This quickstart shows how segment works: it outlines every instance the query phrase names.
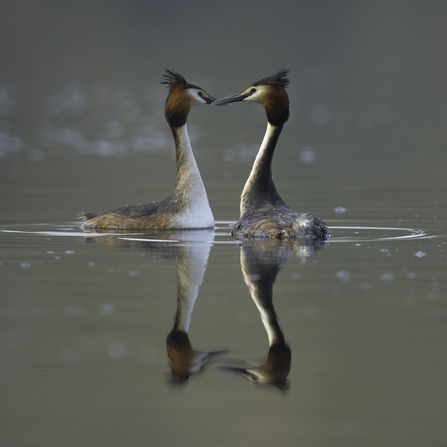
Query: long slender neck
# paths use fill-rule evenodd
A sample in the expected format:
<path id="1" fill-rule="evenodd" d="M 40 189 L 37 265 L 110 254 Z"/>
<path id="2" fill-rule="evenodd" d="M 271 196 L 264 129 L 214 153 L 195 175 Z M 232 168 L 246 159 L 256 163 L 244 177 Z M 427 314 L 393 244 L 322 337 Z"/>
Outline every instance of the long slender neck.
<path id="1" fill-rule="evenodd" d="M 175 191 L 183 195 L 187 194 L 194 197 L 202 196 L 206 196 L 206 191 L 197 165 L 193 153 L 187 129 L 187 123 L 179 127 L 171 127 L 175 141 L 176 161 L 176 182 Z"/>
<path id="2" fill-rule="evenodd" d="M 272 163 L 274 151 L 281 132 L 283 125 L 281 124 L 275 126 L 268 122 L 265 135 L 253 165 L 252 169 L 242 192 L 241 198 L 240 209 L 241 215 L 249 208 L 259 207 L 262 204 L 269 203 L 273 204 L 279 202 L 284 203 L 277 191 L 272 178 Z"/>

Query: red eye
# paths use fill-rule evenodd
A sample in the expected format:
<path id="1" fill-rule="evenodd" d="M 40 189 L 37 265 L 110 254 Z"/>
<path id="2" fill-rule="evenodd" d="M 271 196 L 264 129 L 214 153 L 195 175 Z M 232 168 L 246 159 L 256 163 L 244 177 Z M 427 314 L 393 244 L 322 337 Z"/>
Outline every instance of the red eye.
<path id="1" fill-rule="evenodd" d="M 254 87 L 250 89 L 250 93 L 255 93 L 256 91 L 256 87 L 255 89 Z"/>
<path id="2" fill-rule="evenodd" d="M 203 97 L 203 92 L 202 91 L 198 91 L 198 95 L 201 97 Z"/>

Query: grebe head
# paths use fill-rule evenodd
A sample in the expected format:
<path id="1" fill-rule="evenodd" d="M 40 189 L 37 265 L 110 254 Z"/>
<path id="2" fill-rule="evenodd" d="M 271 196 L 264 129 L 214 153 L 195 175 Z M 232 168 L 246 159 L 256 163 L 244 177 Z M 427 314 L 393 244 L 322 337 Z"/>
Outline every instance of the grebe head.
<path id="1" fill-rule="evenodd" d="M 180 127 L 185 124 L 191 107 L 195 105 L 208 104 L 213 103 L 216 99 L 208 94 L 205 90 L 195 85 L 187 83 L 184 77 L 175 71 L 166 69 L 166 73 L 163 76 L 161 83 L 168 85 L 169 93 L 165 106 L 165 116 L 169 124 L 173 127 Z"/>
<path id="2" fill-rule="evenodd" d="M 281 69 L 276 74 L 262 79 L 253 83 L 247 88 L 236 94 L 221 98 L 213 102 L 214 105 L 226 105 L 234 102 L 249 101 L 261 103 L 265 108 L 268 121 L 273 125 L 279 125 L 283 124 L 288 120 L 289 114 L 289 101 L 287 93 L 285 89 L 290 82 L 287 77 L 289 70 L 285 69 Z"/>

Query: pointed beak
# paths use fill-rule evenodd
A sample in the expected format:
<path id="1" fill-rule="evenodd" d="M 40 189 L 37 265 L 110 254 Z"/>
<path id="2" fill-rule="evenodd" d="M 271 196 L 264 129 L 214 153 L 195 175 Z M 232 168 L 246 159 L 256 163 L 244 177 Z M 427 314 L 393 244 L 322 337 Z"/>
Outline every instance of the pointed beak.
<path id="1" fill-rule="evenodd" d="M 207 104 L 212 104 L 218 99 L 213 97 L 209 95 L 205 97 L 202 98 L 206 101 Z"/>
<path id="2" fill-rule="evenodd" d="M 246 94 L 243 94 L 239 93 L 237 94 L 236 94 L 225 97 L 218 99 L 211 104 L 216 105 L 227 105 L 231 103 L 243 101 L 245 99 L 250 95 Z"/>
<path id="3" fill-rule="evenodd" d="M 206 100 L 207 104 L 220 105 L 225 106 L 230 105 L 225 103 L 223 104 L 215 104 L 217 103 L 215 102 L 220 100 L 211 96 L 207 96 L 209 97 L 203 98 Z"/>

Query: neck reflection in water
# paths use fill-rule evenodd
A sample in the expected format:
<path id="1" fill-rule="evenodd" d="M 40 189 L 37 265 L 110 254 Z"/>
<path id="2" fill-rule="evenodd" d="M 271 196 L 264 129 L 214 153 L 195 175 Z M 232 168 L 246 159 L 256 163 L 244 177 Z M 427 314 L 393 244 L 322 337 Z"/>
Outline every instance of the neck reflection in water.
<path id="1" fill-rule="evenodd" d="M 177 308 L 173 327 L 166 339 L 167 352 L 171 370 L 167 380 L 173 386 L 186 384 L 191 376 L 200 375 L 230 351 L 224 350 L 208 352 L 195 350 L 192 345 L 188 334 L 194 307 L 205 273 L 210 252 L 214 238 L 214 229 L 206 230 L 157 230 L 147 233 L 118 232 L 97 237 L 85 237 L 86 242 L 95 242 L 135 249 L 149 250 L 156 258 L 175 260 L 176 264 L 177 294 Z M 219 370 L 235 374 L 242 377 L 252 384 L 278 389 L 286 393 L 289 389 L 288 376 L 291 366 L 291 352 L 280 327 L 273 303 L 273 288 L 277 275 L 281 268 L 290 258 L 297 256 L 304 264 L 312 260 L 314 254 L 325 246 L 327 242 L 316 240 L 297 240 L 281 241 L 269 239 L 242 240 L 241 249 L 241 269 L 252 298 L 258 309 L 269 340 L 269 347 L 266 361 L 260 364 L 249 364 L 245 361 L 242 367 L 241 362 L 233 359 L 228 366 L 218 367 Z"/>
<path id="2" fill-rule="evenodd" d="M 268 336 L 269 346 L 267 357 L 264 363 L 258 364 L 244 365 L 244 367 L 228 366 L 218 367 L 219 370 L 235 374 L 256 385 L 276 388 L 286 393 L 289 389 L 288 375 L 291 368 L 291 351 L 286 341 L 278 321 L 273 302 L 273 287 L 278 273 L 284 263 L 293 256 L 297 256 L 304 262 L 308 262 L 314 253 L 318 251 L 324 246 L 324 242 L 314 241 L 301 242 L 295 241 L 287 241 L 281 242 L 273 240 L 244 240 L 241 247 L 241 267 L 243 276 L 252 298 L 258 309 L 263 324 Z"/>

